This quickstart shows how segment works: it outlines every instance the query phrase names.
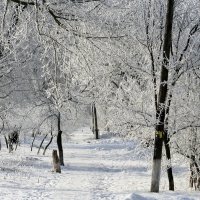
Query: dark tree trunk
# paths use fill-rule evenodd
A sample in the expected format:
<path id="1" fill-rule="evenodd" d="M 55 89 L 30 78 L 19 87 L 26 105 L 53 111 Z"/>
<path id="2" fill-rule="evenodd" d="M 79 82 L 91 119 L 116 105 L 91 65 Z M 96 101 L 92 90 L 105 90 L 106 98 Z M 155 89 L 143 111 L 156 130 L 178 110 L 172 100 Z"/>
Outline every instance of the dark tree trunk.
<path id="1" fill-rule="evenodd" d="M 5 135 L 4 137 L 6 144 L 7 150 L 8 148 L 8 141 Z"/>
<path id="2" fill-rule="evenodd" d="M 9 152 L 10 154 L 13 150 L 13 145 L 10 135 L 8 137 L 8 146 Z"/>
<path id="3" fill-rule="evenodd" d="M 53 138 L 53 137 L 52 135 L 49 142 L 45 147 L 43 153 L 44 156 L 45 154 L 47 149 L 52 142 Z"/>
<path id="4" fill-rule="evenodd" d="M 151 192 L 159 192 L 160 176 L 161 168 L 162 148 L 164 136 L 164 132 L 165 112 L 165 107 L 168 88 L 168 70 L 166 66 L 168 65 L 168 61 L 170 57 L 170 52 L 172 36 L 173 15 L 174 9 L 174 0 L 168 0 L 166 19 L 165 30 L 163 49 L 163 61 L 161 69 L 160 82 L 158 101 L 158 108 L 157 113 L 158 115 L 157 124 L 155 128 L 155 138 L 154 149 L 153 164 L 152 175 L 151 188 Z"/>
<path id="5" fill-rule="evenodd" d="M 93 132 L 95 136 L 95 139 L 99 139 L 99 135 L 98 124 L 97 113 L 95 103 L 93 103 L 92 106 L 92 124 L 93 122 L 92 126 Z"/>
<path id="6" fill-rule="evenodd" d="M 16 144 L 15 149 L 16 152 L 18 145 L 20 145 L 19 140 Z"/>
<path id="7" fill-rule="evenodd" d="M 60 165 L 64 166 L 63 150 L 62 143 L 62 138 L 61 123 L 61 116 L 59 111 L 57 118 L 58 122 L 57 127 L 58 125 L 58 132 L 57 139 L 57 143 L 59 154 Z"/>
<path id="8" fill-rule="evenodd" d="M 44 156 L 45 154 L 47 149 L 52 142 L 53 138 L 52 128 L 51 131 L 51 136 L 50 140 L 46 146 L 45 147 L 43 153 Z"/>
<path id="9" fill-rule="evenodd" d="M 39 153 L 44 141 L 46 138 L 48 134 L 46 134 L 42 140 L 37 153 L 38 155 Z"/>
<path id="10" fill-rule="evenodd" d="M 168 103 L 166 110 L 165 128 L 164 137 L 164 141 L 166 153 L 166 157 L 168 162 L 167 169 L 168 178 L 169 184 L 169 190 L 175 191 L 174 190 L 174 183 L 172 167 L 171 162 L 171 155 L 169 141 L 170 141 L 168 131 L 168 120 L 170 108 L 172 96 L 172 95 L 170 92 Z"/>
<path id="11" fill-rule="evenodd" d="M 94 135 L 95 133 L 95 123 L 94 119 L 95 121 L 94 112 L 94 103 L 92 103 L 91 108 L 92 122 L 92 131 Z"/>
<path id="12" fill-rule="evenodd" d="M 34 130 L 32 136 L 33 134 L 33 138 L 31 146 L 31 150 L 32 152 L 34 142 L 37 134 L 37 133 L 38 132 L 34 133 Z"/>
<path id="13" fill-rule="evenodd" d="M 173 173 L 171 163 L 171 156 L 169 142 L 169 138 L 167 137 L 168 133 L 166 130 L 164 136 L 164 141 L 166 153 L 167 160 L 168 162 L 167 167 L 167 171 L 169 183 L 169 190 L 175 191 L 174 190 L 174 184 Z"/>

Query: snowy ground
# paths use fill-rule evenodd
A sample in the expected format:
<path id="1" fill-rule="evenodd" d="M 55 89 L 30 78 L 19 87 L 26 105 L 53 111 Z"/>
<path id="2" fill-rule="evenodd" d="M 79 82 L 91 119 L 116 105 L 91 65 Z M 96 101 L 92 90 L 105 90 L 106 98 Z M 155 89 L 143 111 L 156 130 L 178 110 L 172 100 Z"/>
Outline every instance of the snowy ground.
<path id="1" fill-rule="evenodd" d="M 19 147 L 17 151 L 9 154 L 4 146 L 1 151 L 0 172 L 0 199 L 3 200 L 39 200 L 43 199 L 52 200 L 130 200 L 159 199 L 163 200 L 167 199 L 171 200 L 185 200 L 200 199 L 200 193 L 192 191 L 188 187 L 188 178 L 189 174 L 187 166 L 179 163 L 174 165 L 176 192 L 167 192 L 168 186 L 165 172 L 163 172 L 160 190 L 162 191 L 158 194 L 148 192 L 150 187 L 151 173 L 149 154 L 146 150 L 141 150 L 135 142 L 114 138 L 104 137 L 97 141 L 92 139 L 92 135 L 89 129 L 85 129 L 77 131 L 70 135 L 64 143 L 64 153 L 65 165 L 62 169 L 62 174 L 51 173 L 52 164 L 51 151 L 57 146 L 51 145 L 45 156 L 37 155 L 37 150 L 35 147 L 32 153 L 29 146 L 26 142 Z"/>

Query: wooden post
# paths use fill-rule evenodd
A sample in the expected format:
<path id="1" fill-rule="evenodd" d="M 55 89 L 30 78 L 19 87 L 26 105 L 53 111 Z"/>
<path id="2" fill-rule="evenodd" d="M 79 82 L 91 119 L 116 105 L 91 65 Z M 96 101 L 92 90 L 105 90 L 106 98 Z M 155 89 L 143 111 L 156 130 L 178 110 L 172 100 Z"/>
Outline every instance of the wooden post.
<path id="1" fill-rule="evenodd" d="M 60 161 L 58 157 L 57 150 L 53 150 L 52 154 L 53 162 L 53 171 L 59 173 L 61 173 Z"/>

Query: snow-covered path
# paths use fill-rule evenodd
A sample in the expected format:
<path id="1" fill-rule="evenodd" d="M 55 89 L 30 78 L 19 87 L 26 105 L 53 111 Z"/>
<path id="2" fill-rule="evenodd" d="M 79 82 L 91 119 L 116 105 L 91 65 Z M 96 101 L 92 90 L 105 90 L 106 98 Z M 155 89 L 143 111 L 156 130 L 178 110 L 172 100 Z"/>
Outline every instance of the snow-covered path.
<path id="1" fill-rule="evenodd" d="M 103 139 L 103 142 L 93 140 L 91 133 L 83 131 L 79 133 L 74 133 L 71 137 L 71 142 L 65 146 L 65 163 L 66 165 L 63 169 L 61 178 L 57 178 L 57 184 L 55 184 L 56 190 L 55 194 L 57 198 L 67 199 L 66 197 L 70 199 L 84 199 L 88 200 L 112 199 L 123 199 L 134 190 L 141 190 L 144 186 L 144 182 L 149 185 L 149 173 L 146 166 L 142 166 L 142 162 L 138 167 L 138 160 L 133 159 L 135 155 L 131 155 L 135 147 L 131 142 L 124 142 L 108 139 Z M 135 174 L 134 178 L 132 174 L 133 170 Z M 145 176 L 143 180 L 141 180 L 141 176 Z M 133 183 L 137 180 L 137 185 Z"/>
<path id="2" fill-rule="evenodd" d="M 64 153 L 65 165 L 62 169 L 62 174 L 51 173 L 52 161 L 51 155 L 52 149 L 56 148 L 55 143 L 47 152 L 45 156 L 37 155 L 36 147 L 33 152 L 30 152 L 30 146 L 26 144 L 21 146 L 16 152 L 9 154 L 5 148 L 1 150 L 0 175 L 0 200 L 40 200 L 44 199 L 51 200 L 119 200 L 132 199 L 137 200 L 152 199 L 183 199 L 185 200 L 200 199 L 200 193 L 191 193 L 188 188 L 186 176 L 188 172 L 187 168 L 180 166 L 175 167 L 176 176 L 175 183 L 176 187 L 179 191 L 179 193 L 162 192 L 159 194 L 148 193 L 151 177 L 151 171 L 148 164 L 149 162 L 146 150 L 142 150 L 132 141 L 124 141 L 118 138 L 108 138 L 104 137 L 98 141 L 94 139 L 89 129 L 77 130 L 65 140 L 63 145 L 64 149 Z M 167 178 L 164 176 L 161 183 L 161 191 L 167 191 Z"/>

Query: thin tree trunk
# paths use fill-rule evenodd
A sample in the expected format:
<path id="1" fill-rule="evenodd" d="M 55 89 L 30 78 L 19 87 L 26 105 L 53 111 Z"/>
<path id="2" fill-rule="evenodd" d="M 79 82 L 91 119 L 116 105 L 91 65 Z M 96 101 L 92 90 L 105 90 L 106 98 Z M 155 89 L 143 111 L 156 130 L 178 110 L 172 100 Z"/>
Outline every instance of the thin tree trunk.
<path id="1" fill-rule="evenodd" d="M 8 146 L 9 152 L 10 154 L 13 150 L 13 142 L 12 144 L 11 139 L 9 135 L 8 138 Z"/>
<path id="2" fill-rule="evenodd" d="M 8 141 L 5 135 L 4 137 L 6 144 L 7 150 L 8 148 Z"/>
<path id="3" fill-rule="evenodd" d="M 47 133 L 42 140 L 37 153 L 38 155 L 39 153 L 44 141 L 48 135 Z"/>
<path id="4" fill-rule="evenodd" d="M 96 107 L 94 103 L 94 118 L 95 132 L 95 138 L 98 139 L 99 139 L 99 132 L 98 127 L 97 114 Z"/>
<path id="5" fill-rule="evenodd" d="M 169 190 L 175 191 L 174 190 L 174 183 L 172 167 L 171 162 L 171 155 L 169 141 L 170 141 L 168 131 L 168 120 L 170 108 L 172 97 L 172 93 L 170 93 L 168 103 L 166 110 L 165 128 L 164 141 L 166 153 L 167 160 L 168 162 L 167 166 L 167 170 L 169 185 Z"/>
<path id="6" fill-rule="evenodd" d="M 57 123 L 58 128 L 57 143 L 59 154 L 60 165 L 64 166 L 63 150 L 62 143 L 62 138 L 61 123 L 61 116 L 59 111 L 58 115 L 57 120 L 58 118 L 58 125 Z"/>
<path id="7" fill-rule="evenodd" d="M 161 169 L 162 148 L 164 136 L 164 132 L 165 112 L 165 107 L 168 88 L 168 70 L 166 66 L 168 65 L 168 61 L 170 57 L 170 52 L 172 36 L 173 13 L 174 9 L 174 0 L 168 0 L 166 19 L 165 30 L 164 40 L 163 51 L 163 61 L 161 70 L 160 81 L 159 93 L 158 102 L 158 111 L 157 109 L 158 115 L 157 124 L 155 128 L 155 140 L 154 147 L 153 166 L 152 173 L 151 188 L 151 192 L 159 192 L 160 177 Z"/>
<path id="8" fill-rule="evenodd" d="M 37 131 L 35 134 L 33 130 L 33 138 L 31 146 L 31 150 L 32 152 L 34 142 L 37 134 Z"/>
<path id="9" fill-rule="evenodd" d="M 93 125 L 92 125 L 94 136 L 95 134 L 95 139 L 99 139 L 99 135 L 98 124 L 97 113 L 95 103 L 93 103 L 92 106 L 92 119 Z"/>
<path id="10" fill-rule="evenodd" d="M 91 107 L 92 121 L 92 131 L 94 135 L 95 133 L 95 123 L 94 110 L 94 103 L 92 103 Z"/>
<path id="11" fill-rule="evenodd" d="M 52 142 L 53 138 L 52 129 L 51 132 L 51 137 L 49 142 L 45 147 L 43 153 L 44 156 L 45 154 L 47 149 Z"/>
<path id="12" fill-rule="evenodd" d="M 18 140 L 15 147 L 15 151 L 16 151 L 19 144 L 19 142 Z"/>
<path id="13" fill-rule="evenodd" d="M 175 191 L 174 190 L 174 184 L 173 173 L 171 163 L 171 156 L 169 142 L 169 138 L 166 136 L 168 136 L 168 132 L 166 130 L 164 136 L 164 141 L 166 153 L 167 160 L 168 162 L 167 167 L 167 171 L 169 183 L 169 190 Z"/>
<path id="14" fill-rule="evenodd" d="M 52 135 L 49 142 L 45 147 L 43 153 L 44 156 L 45 154 L 47 149 L 52 142 L 53 138 L 53 137 Z"/>

